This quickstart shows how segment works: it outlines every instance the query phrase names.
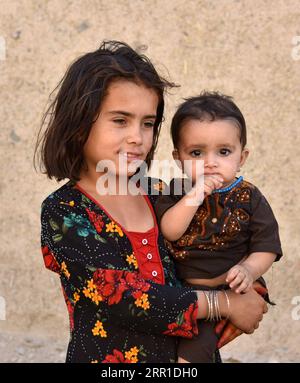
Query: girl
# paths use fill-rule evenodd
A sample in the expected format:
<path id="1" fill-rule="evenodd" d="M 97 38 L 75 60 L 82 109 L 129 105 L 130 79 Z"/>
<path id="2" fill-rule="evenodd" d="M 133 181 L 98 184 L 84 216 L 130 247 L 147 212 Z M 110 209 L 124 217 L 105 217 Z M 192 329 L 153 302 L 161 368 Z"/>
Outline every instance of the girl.
<path id="1" fill-rule="evenodd" d="M 164 109 L 164 90 L 173 85 L 160 77 L 149 60 L 136 52 L 126 44 L 112 41 L 103 43 L 97 51 L 83 55 L 71 65 L 61 83 L 59 91 L 46 116 L 51 115 L 45 133 L 38 142 L 41 146 L 41 159 L 48 177 L 59 180 L 66 179 L 70 180 L 44 200 L 42 205 L 41 222 L 42 227 L 41 242 L 46 267 L 59 274 L 70 318 L 70 339 L 66 362 L 120 362 L 124 363 L 147 362 L 175 362 L 177 337 L 192 338 L 198 331 L 196 319 L 207 317 L 208 306 L 204 294 L 189 287 L 180 287 L 175 277 L 173 265 L 156 222 L 153 206 L 157 197 L 156 189 L 163 189 L 164 183 L 145 178 L 146 188 L 135 195 L 129 193 L 104 195 L 97 191 L 97 181 L 107 173 L 103 170 L 97 172 L 98 161 L 107 161 L 114 165 L 109 171 L 115 180 L 117 191 L 125 178 L 129 190 L 138 169 L 137 165 L 143 161 L 150 165 L 156 147 Z M 242 296 L 219 291 L 217 295 L 221 317 L 228 317 L 235 326 L 249 333 L 254 332 L 267 309 L 262 298 L 254 290 Z M 129 165 L 126 171 L 118 169 L 121 163 Z"/>

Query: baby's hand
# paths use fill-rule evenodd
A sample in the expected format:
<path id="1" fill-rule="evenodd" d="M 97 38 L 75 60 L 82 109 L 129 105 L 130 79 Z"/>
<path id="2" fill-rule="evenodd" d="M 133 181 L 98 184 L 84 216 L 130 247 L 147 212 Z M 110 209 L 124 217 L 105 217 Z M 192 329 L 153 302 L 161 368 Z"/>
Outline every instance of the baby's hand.
<path id="1" fill-rule="evenodd" d="M 245 293 L 249 291 L 252 287 L 253 281 L 254 283 L 253 278 L 249 270 L 244 266 L 240 264 L 236 265 L 229 270 L 226 277 L 226 281 L 229 285 L 229 287 L 237 293 Z"/>
<path id="2" fill-rule="evenodd" d="M 203 176 L 200 177 L 197 182 L 204 182 L 204 197 L 212 194 L 213 190 L 221 188 L 223 184 L 223 179 L 221 176 L 213 175 L 208 175 L 204 176 L 204 181 L 203 180 Z"/>

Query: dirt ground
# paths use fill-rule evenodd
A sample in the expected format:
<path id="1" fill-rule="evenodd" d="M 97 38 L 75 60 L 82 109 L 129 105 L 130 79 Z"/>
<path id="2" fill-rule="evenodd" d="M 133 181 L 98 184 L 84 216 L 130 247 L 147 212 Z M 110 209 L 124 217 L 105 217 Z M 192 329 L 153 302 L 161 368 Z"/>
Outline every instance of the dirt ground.
<path id="1" fill-rule="evenodd" d="M 54 338 L 50 338 L 34 336 L 22 336 L 12 333 L 2 334 L 0 336 L 0 362 L 5 363 L 63 363 L 65 359 L 67 345 L 66 342 L 61 342 Z"/>
<path id="2" fill-rule="evenodd" d="M 67 342 L 58 341 L 56 338 L 50 338 L 33 336 L 27 335 L 29 336 L 20 337 L 20 335 L 11 333 L 9 334 L 0 334 L 0 362 L 5 363 L 64 363 L 67 349 Z M 238 363 L 241 361 L 231 358 L 224 358 L 224 362 Z"/>
<path id="3" fill-rule="evenodd" d="M 68 340 L 60 341 L 55 337 L 50 337 L 31 335 L 22 335 L 15 333 L 0 333 L 0 363 L 64 363 L 66 355 Z M 223 363 L 257 363 L 268 362 L 272 363 L 289 362 L 293 363 L 299 361 L 299 355 L 293 355 L 289 354 L 289 349 L 280 348 L 275 352 L 273 352 L 273 356 L 268 358 L 268 353 L 260 355 L 253 353 L 241 353 L 240 357 L 238 357 L 229 350 L 225 348 L 221 352 Z"/>

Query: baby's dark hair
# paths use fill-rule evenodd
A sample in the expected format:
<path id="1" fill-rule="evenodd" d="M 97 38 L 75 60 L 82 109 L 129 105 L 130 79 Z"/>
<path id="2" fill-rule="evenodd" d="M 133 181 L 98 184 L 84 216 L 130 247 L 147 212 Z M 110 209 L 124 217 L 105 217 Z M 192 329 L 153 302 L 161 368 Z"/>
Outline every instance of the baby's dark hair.
<path id="1" fill-rule="evenodd" d="M 240 141 L 243 149 L 246 145 L 247 140 L 246 125 L 244 117 L 240 110 L 230 97 L 217 92 L 210 92 L 204 91 L 198 96 L 188 98 L 180 105 L 172 119 L 171 128 L 171 135 L 174 147 L 177 148 L 180 140 L 180 131 L 185 122 L 192 120 L 206 121 L 225 120 L 231 120 L 236 124 L 239 129 L 240 135 Z"/>
<path id="2" fill-rule="evenodd" d="M 166 88 L 176 86 L 159 75 L 150 60 L 144 55 L 139 53 L 125 43 L 117 41 L 104 41 L 97 50 L 83 55 L 76 60 L 68 69 L 65 75 L 53 92 L 59 90 L 43 117 L 41 127 L 39 131 L 34 156 L 34 164 L 39 163 L 39 167 L 50 179 L 54 177 L 58 181 L 67 178 L 78 182 L 80 172 L 84 165 L 83 147 L 88 138 L 92 125 L 99 116 L 101 105 L 107 93 L 107 89 L 112 82 L 121 79 L 135 82 L 154 90 L 158 96 L 157 116 L 154 126 L 153 144 L 145 162 L 149 166 L 156 148 L 164 111 L 164 93 Z M 41 135 L 42 127 L 46 125 L 46 131 Z"/>

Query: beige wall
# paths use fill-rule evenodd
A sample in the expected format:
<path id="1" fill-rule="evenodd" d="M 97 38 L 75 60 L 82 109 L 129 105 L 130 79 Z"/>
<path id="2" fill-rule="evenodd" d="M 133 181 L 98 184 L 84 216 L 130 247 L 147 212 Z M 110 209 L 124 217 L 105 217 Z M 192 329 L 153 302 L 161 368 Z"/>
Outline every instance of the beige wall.
<path id="1" fill-rule="evenodd" d="M 224 349 L 224 355 L 243 361 L 300 361 L 300 320 L 292 320 L 293 297 L 300 296 L 300 260 L 298 255 L 300 212 L 298 189 L 299 184 L 300 142 L 299 136 L 300 126 L 299 86 L 300 82 L 300 50 L 291 44 L 294 36 L 300 35 L 300 0 L 220 0 L 202 1 L 180 0 L 68 1 L 0 0 L 0 34 L 6 41 L 6 59 L 0 53 L 1 176 L 0 180 L 1 202 L 0 294 L 6 301 L 6 320 L 0 320 L 0 332 L 49 336 L 66 342 L 68 337 L 68 319 L 57 277 L 44 269 L 39 246 L 39 225 L 40 203 L 58 185 L 33 171 L 32 163 L 33 147 L 41 117 L 49 94 L 63 74 L 68 64 L 80 54 L 96 48 L 103 39 L 117 39 L 126 41 L 134 47 L 144 43 L 149 47 L 147 52 L 161 72 L 180 84 L 181 88 L 174 90 L 167 100 L 166 118 L 156 159 L 170 159 L 172 148 L 168 132 L 170 119 L 177 105 L 184 96 L 194 95 L 203 89 L 219 90 L 233 96 L 245 115 L 248 124 L 250 156 L 244 172 L 245 177 L 259 186 L 271 203 L 280 224 L 284 257 L 267 276 L 272 296 L 278 305 L 271 309 L 257 332 L 250 336 L 244 336 Z"/>

